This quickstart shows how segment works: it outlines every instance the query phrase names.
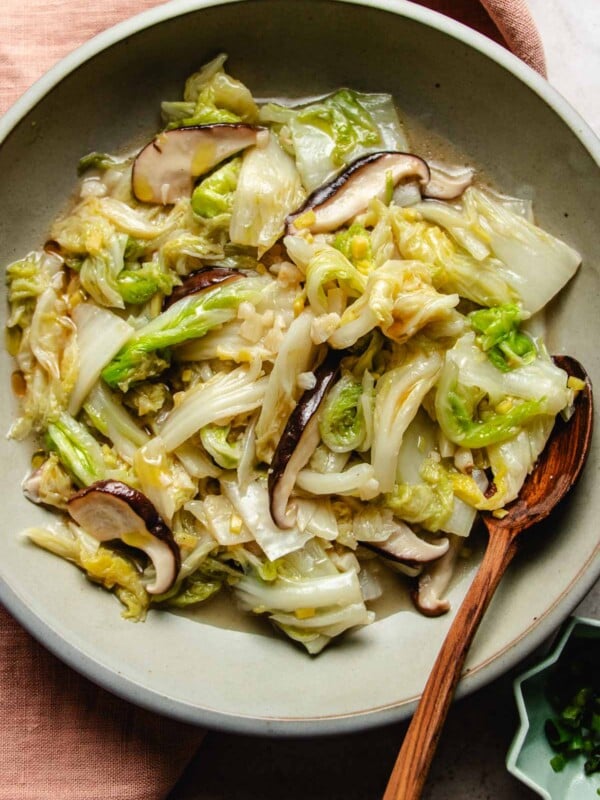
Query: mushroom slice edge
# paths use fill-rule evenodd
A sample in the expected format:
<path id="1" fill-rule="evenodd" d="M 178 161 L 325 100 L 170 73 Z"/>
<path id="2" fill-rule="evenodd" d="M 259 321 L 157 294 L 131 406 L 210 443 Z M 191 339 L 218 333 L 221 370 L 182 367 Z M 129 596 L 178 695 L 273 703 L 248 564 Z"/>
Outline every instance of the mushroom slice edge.
<path id="1" fill-rule="evenodd" d="M 172 533 L 147 497 L 137 490 L 122 482 L 114 480 L 105 480 L 94 483 L 78 492 L 68 501 L 67 508 L 73 520 L 98 541 L 105 542 L 118 539 L 131 546 L 143 550 L 151 560 L 156 570 L 155 580 L 145 588 L 149 594 L 161 594 L 172 587 L 177 577 L 181 563 L 180 552 Z"/>
<path id="2" fill-rule="evenodd" d="M 294 234 L 307 229 L 310 233 L 329 232 L 337 229 L 360 213 L 367 209 L 371 199 L 378 197 L 383 200 L 391 184 L 391 189 L 404 179 L 417 179 L 422 187 L 426 186 L 430 179 L 429 167 L 423 159 L 413 154 L 396 151 L 380 151 L 358 158 L 328 182 L 314 191 L 300 208 L 286 218 L 286 234 Z"/>
<path id="3" fill-rule="evenodd" d="M 320 439 L 317 413 L 327 393 L 339 375 L 340 362 L 346 351 L 330 350 L 324 360 L 314 372 L 316 385 L 304 391 L 289 417 L 273 457 L 268 478 L 268 486 L 271 516 L 277 527 L 288 529 L 294 525 L 293 515 L 288 508 L 288 502 L 299 472 L 308 462 Z"/>
<path id="4" fill-rule="evenodd" d="M 184 127 L 161 132 L 140 151 L 134 161 L 132 171 L 132 192 L 136 199 L 143 202 L 167 205 L 172 204 L 183 198 L 191 196 L 195 178 L 205 174 L 227 158 L 251 146 L 265 146 L 270 134 L 266 128 L 242 123 L 215 123 L 204 125 Z"/>

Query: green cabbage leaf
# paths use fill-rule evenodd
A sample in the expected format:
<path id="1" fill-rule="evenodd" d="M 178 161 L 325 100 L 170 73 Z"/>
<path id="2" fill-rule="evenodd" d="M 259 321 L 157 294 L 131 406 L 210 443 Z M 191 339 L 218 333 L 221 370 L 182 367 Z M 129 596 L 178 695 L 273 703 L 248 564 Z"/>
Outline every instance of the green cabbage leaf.
<path id="1" fill-rule="evenodd" d="M 94 169 L 102 172 L 115 167 L 122 167 L 125 162 L 107 153 L 93 151 L 80 158 L 78 163 L 77 172 L 79 176 L 83 175 L 87 170 Z"/>
<path id="2" fill-rule="evenodd" d="M 142 380 L 163 370 L 169 364 L 168 348 L 193 338 L 199 338 L 213 328 L 234 318 L 240 302 L 257 300 L 265 284 L 265 279 L 256 277 L 239 280 L 184 297 L 134 333 L 127 343 L 103 370 L 102 377 L 110 387 L 126 391 L 132 383 Z"/>
<path id="3" fill-rule="evenodd" d="M 246 414 L 260 407 L 263 402 L 268 378 L 262 375 L 261 366 L 258 362 L 250 366 L 240 366 L 230 372 L 216 373 L 210 380 L 196 384 L 182 394 L 178 403 L 161 422 L 158 430 L 160 440 L 169 452 L 173 451 L 206 426 L 216 423 L 222 424 L 240 415 Z"/>
<path id="4" fill-rule="evenodd" d="M 443 363 L 442 355 L 434 350 L 430 352 L 417 352 L 407 357 L 402 365 L 389 370 L 376 382 L 371 462 L 382 492 L 387 493 L 392 491 L 395 483 L 396 468 L 405 433 L 416 415 L 423 400 L 438 379 Z"/>
<path id="5" fill-rule="evenodd" d="M 511 284 L 510 276 L 501 262 L 491 256 L 487 247 L 473 236 L 483 250 L 478 252 L 469 240 L 470 250 L 477 252 L 477 258 L 463 247 L 464 239 L 457 243 L 440 225 L 438 215 L 430 220 L 425 213 L 432 200 L 409 208 L 392 208 L 389 212 L 395 242 L 402 257 L 426 263 L 431 271 L 431 280 L 438 290 L 447 293 L 455 293 L 482 306 L 490 306 L 512 303 L 518 300 L 518 294 Z"/>
<path id="6" fill-rule="evenodd" d="M 192 126 L 218 123 L 255 122 L 258 114 L 258 109 L 250 92 L 244 84 L 228 75 L 223 68 L 228 56 L 224 54 L 220 54 L 189 77 L 185 83 L 183 101 L 166 101 L 162 103 L 162 114 L 168 128 Z"/>
<path id="7" fill-rule="evenodd" d="M 232 243 L 257 248 L 259 258 L 282 236 L 286 217 L 300 206 L 304 198 L 304 193 L 294 161 L 282 148 L 278 142 L 276 136 L 271 135 L 266 146 L 250 148 L 244 153 L 232 205 L 229 233 Z"/>
<path id="8" fill-rule="evenodd" d="M 102 370 L 133 334 L 133 328 L 116 314 L 93 303 L 86 302 L 78 304 L 72 312 L 72 319 L 75 324 L 77 333 L 78 367 L 77 379 L 69 400 L 68 411 L 72 416 L 76 416 L 91 389 L 97 381 Z M 98 342 L 102 342 L 101 348 Z"/>
<path id="9" fill-rule="evenodd" d="M 54 419 L 64 411 L 77 380 L 79 365 L 77 339 L 74 327 L 68 316 L 68 299 L 63 288 L 64 274 L 56 269 L 59 260 L 52 254 L 27 257 L 28 258 L 9 267 L 9 296 L 11 312 L 8 322 L 9 341 L 24 387 L 20 392 L 20 414 L 11 427 L 9 433 L 10 438 L 23 439 L 32 431 L 43 432 L 49 420 Z"/>
<path id="10" fill-rule="evenodd" d="M 336 302 L 337 308 L 342 311 L 346 306 L 349 299 L 360 297 L 365 290 L 367 283 L 366 277 L 358 271 L 342 252 L 326 245 L 318 248 L 308 263 L 306 271 L 306 282 L 305 286 L 308 300 L 315 314 L 325 314 L 331 310 L 328 295 L 329 291 L 334 287 L 343 293 L 343 300 Z"/>
<path id="11" fill-rule="evenodd" d="M 84 424 L 78 421 L 64 411 L 58 418 L 48 424 L 46 436 L 48 449 L 55 452 L 63 465 L 65 466 L 79 486 L 87 486 L 108 476 L 102 449 L 98 441 Z"/>
<path id="12" fill-rule="evenodd" d="M 116 451 L 122 459 L 132 465 L 136 452 L 149 441 L 149 434 L 141 427 L 135 421 L 123 405 L 100 380 L 89 393 L 84 404 L 84 409 L 88 417 L 94 426 L 100 433 L 111 441 Z"/>
<path id="13" fill-rule="evenodd" d="M 493 255 L 503 263 L 510 276 L 511 285 L 518 293 L 524 309 L 532 314 L 544 307 L 573 276 L 581 263 L 581 255 L 564 242 L 540 228 L 489 194 L 470 186 L 463 195 L 463 207 L 473 230 L 482 232 Z"/>
<path id="14" fill-rule="evenodd" d="M 445 529 L 445 524 L 449 519 L 452 513 L 454 501 L 454 493 L 451 479 L 447 471 L 439 461 L 433 458 L 428 458 L 423 463 L 420 470 L 422 482 L 413 484 L 405 483 L 396 483 L 392 492 L 386 495 L 385 502 L 397 517 L 411 524 L 417 524 L 426 530 L 433 532 Z"/>
<path id="15" fill-rule="evenodd" d="M 437 419 L 445 435 L 454 443 L 470 448 L 479 448 L 505 441 L 517 435 L 521 428 L 537 417 L 547 415 L 554 416 L 570 404 L 570 391 L 567 386 L 567 375 L 542 353 L 533 361 L 509 371 L 499 370 L 477 345 L 474 332 L 460 338 L 452 349 L 447 352 L 444 366 L 437 387 L 435 405 Z"/>
<path id="16" fill-rule="evenodd" d="M 335 93 L 316 102 L 304 106 L 286 107 L 271 103 L 261 107 L 260 121 L 282 125 L 289 140 L 290 149 L 294 154 L 303 185 L 309 193 L 332 177 L 340 168 L 366 153 L 382 150 L 408 151 L 408 143 L 391 96 L 386 94 L 367 94 L 345 89 L 341 89 Z"/>
<path id="17" fill-rule="evenodd" d="M 393 260 L 370 272 L 363 294 L 342 313 L 338 328 L 327 338 L 331 346 L 342 349 L 352 346 L 362 337 L 378 326 L 389 339 L 401 344 L 426 327 L 434 333 L 436 325 L 441 327 L 440 334 L 456 332 L 455 324 L 462 328 L 462 321 L 454 310 L 459 301 L 458 294 L 440 294 L 433 285 L 430 270 L 418 261 L 407 261 Z M 451 325 L 450 329 L 445 328 L 447 324 Z"/>
<path id="18" fill-rule="evenodd" d="M 234 196 L 238 182 L 242 159 L 238 157 L 231 160 L 218 168 L 196 186 L 192 194 L 191 205 L 195 214 L 211 219 L 222 214 L 231 214 Z"/>
<path id="19" fill-rule="evenodd" d="M 573 277 L 581 262 L 580 254 L 564 242 L 540 228 L 524 215 L 519 203 L 492 194 L 470 186 L 462 196 L 460 209 L 454 209 L 436 201 L 424 201 L 408 211 L 430 221 L 419 238 L 439 238 L 439 233 L 431 233 L 433 222 L 438 232 L 442 227 L 459 248 L 460 259 L 438 258 L 439 266 L 447 271 L 446 280 L 461 280 L 465 290 L 472 293 L 463 295 L 485 306 L 489 306 L 520 301 L 525 311 L 532 314 L 543 308 L 560 289 Z M 507 285 L 513 297 L 501 297 L 499 291 L 503 282 Z M 468 270 L 476 282 L 474 290 L 464 283 Z M 482 266 L 483 274 L 477 277 L 476 262 Z M 489 283 L 487 301 L 481 290 L 485 289 L 485 283 Z M 439 241 L 434 247 L 439 251 Z"/>
<path id="20" fill-rule="evenodd" d="M 241 455 L 241 440 L 236 440 L 232 442 L 229 439 L 231 428 L 230 424 L 225 426 L 212 424 L 204 427 L 200 430 L 200 437 L 202 444 L 207 452 L 212 456 L 216 463 L 224 469 L 235 469 L 238 465 Z"/>
<path id="21" fill-rule="evenodd" d="M 314 368 L 318 351 L 311 338 L 311 332 L 314 316 L 309 310 L 304 310 L 291 324 L 283 338 L 272 370 L 269 376 L 260 414 L 255 428 L 257 456 L 269 464 L 288 418 L 301 394 L 297 381 L 299 375 Z"/>
<path id="22" fill-rule="evenodd" d="M 531 338 L 519 330 L 519 323 L 527 317 L 519 306 L 512 304 L 480 310 L 469 314 L 469 321 L 472 328 L 478 335 L 476 339 L 477 343 L 496 367 L 502 371 L 507 371 L 516 367 L 531 363 L 536 357 L 537 351 L 535 344 Z"/>
<path id="23" fill-rule="evenodd" d="M 117 290 L 125 304 L 138 305 L 146 303 L 157 293 L 167 295 L 171 294 L 173 287 L 181 282 L 176 275 L 167 272 L 158 261 L 144 263 L 140 265 L 133 265 L 129 268 L 125 267 L 118 275 L 116 282 Z"/>
<path id="24" fill-rule="evenodd" d="M 354 222 L 350 227 L 337 233 L 333 242 L 333 246 L 341 252 L 360 272 L 367 273 L 370 271 L 373 265 L 373 249 L 370 232 L 360 223 Z"/>
<path id="25" fill-rule="evenodd" d="M 176 590 L 164 595 L 153 598 L 153 604 L 163 605 L 171 608 L 184 609 L 204 602 L 219 592 L 223 585 L 223 580 L 206 573 L 201 567 L 179 584 Z"/>
<path id="26" fill-rule="evenodd" d="M 319 428 L 322 441 L 334 452 L 348 452 L 361 449 L 367 433 L 362 403 L 363 383 L 353 378 L 351 374 L 345 373 L 328 393 L 320 413 Z"/>

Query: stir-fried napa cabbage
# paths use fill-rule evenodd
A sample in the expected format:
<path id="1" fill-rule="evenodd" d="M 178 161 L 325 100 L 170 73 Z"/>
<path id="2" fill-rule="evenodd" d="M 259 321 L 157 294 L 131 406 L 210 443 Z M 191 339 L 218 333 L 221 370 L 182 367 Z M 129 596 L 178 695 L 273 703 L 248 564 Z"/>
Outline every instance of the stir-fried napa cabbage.
<path id="1" fill-rule="evenodd" d="M 342 89 L 318 101 L 309 104 L 284 106 L 273 103 L 266 104 L 259 110 L 259 118 L 261 122 L 279 127 L 283 141 L 288 150 L 292 151 L 306 191 L 313 191 L 338 171 L 340 167 L 367 153 L 383 150 L 408 150 L 408 142 L 391 96 L 387 94 L 365 94 L 347 89 Z"/>
<path id="2" fill-rule="evenodd" d="M 218 591 L 229 592 L 241 611 L 263 615 L 279 630 L 314 654 L 345 631 L 372 623 L 383 584 L 377 576 L 392 566 L 397 580 L 419 578 L 416 604 L 433 614 L 427 584 L 443 565 L 444 585 L 480 510 L 499 512 L 516 497 L 545 445 L 557 415 L 568 411 L 580 386 L 554 364 L 545 347 L 539 312 L 574 274 L 581 260 L 574 249 L 537 225 L 529 203 L 483 189 L 476 181 L 453 200 L 431 199 L 411 174 L 394 186 L 390 172 L 383 194 L 363 197 L 361 210 L 325 232 L 310 233 L 321 204 L 339 203 L 347 176 L 335 177 L 357 158 L 383 151 L 411 152 L 411 145 L 391 97 L 343 88 L 313 101 L 262 102 L 226 71 L 222 54 L 187 79 L 182 98 L 163 102 L 164 137 L 193 128 L 262 133 L 206 170 L 207 153 L 194 153 L 191 189 L 172 203 L 138 201 L 131 172 L 142 168 L 134 156 L 92 153 L 80 159 L 80 198 L 51 228 L 47 245 L 8 265 L 8 348 L 15 361 L 13 384 L 21 409 L 8 434 L 17 439 L 36 436 L 32 470 L 22 486 L 27 497 L 56 511 L 56 525 L 25 531 L 30 541 L 76 564 L 89 579 L 116 594 L 130 619 L 143 619 L 150 609 L 182 608 L 206 602 Z M 111 537 L 122 495 L 99 514 L 110 529 L 100 534 L 68 518 L 86 496 L 111 492 L 115 483 L 128 486 L 130 510 L 168 534 L 174 571 L 166 590 L 154 591 L 160 564 L 151 557 L 152 530 Z"/>

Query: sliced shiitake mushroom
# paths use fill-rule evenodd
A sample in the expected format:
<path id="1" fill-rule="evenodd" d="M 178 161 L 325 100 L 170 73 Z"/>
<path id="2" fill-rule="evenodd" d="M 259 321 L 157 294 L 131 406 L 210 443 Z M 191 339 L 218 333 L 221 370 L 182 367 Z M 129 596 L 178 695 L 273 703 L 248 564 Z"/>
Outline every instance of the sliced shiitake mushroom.
<path id="1" fill-rule="evenodd" d="M 313 387 L 304 391 L 288 420 L 274 455 L 268 477 L 268 485 L 271 517 L 279 528 L 291 528 L 294 523 L 294 516 L 288 508 L 288 502 L 299 472 L 308 462 L 320 439 L 317 412 L 328 391 L 338 377 L 341 358 L 347 354 L 343 351 L 330 350 L 326 358 L 314 372 L 315 382 Z"/>
<path id="2" fill-rule="evenodd" d="M 423 158 L 413 154 L 395 151 L 384 151 L 369 154 L 355 160 L 331 180 L 311 193 L 302 206 L 286 218 L 286 234 L 294 234 L 301 230 L 307 230 L 312 233 L 330 232 L 336 230 L 362 212 L 366 211 L 372 198 L 383 199 L 388 191 L 404 181 L 416 184 L 424 197 L 446 200 L 457 198 L 472 183 L 474 172 L 470 167 L 459 170 L 446 170 L 436 165 L 431 167 Z"/>
<path id="3" fill-rule="evenodd" d="M 204 267 L 192 273 L 184 279 L 183 283 L 179 286 L 175 287 L 172 293 L 164 299 L 163 306 L 163 310 L 165 310 L 176 302 L 189 295 L 201 292 L 215 285 L 235 280 L 244 277 L 244 273 L 232 268 L 224 267 L 212 267 Z"/>
<path id="4" fill-rule="evenodd" d="M 286 232 L 290 234 L 297 233 L 300 228 L 312 233 L 325 232 L 336 230 L 360 213 L 365 211 L 373 198 L 384 198 L 388 189 L 407 179 L 417 179 L 423 187 L 429 182 L 430 174 L 427 163 L 419 157 L 408 153 L 388 151 L 369 154 L 354 161 L 330 181 L 313 192 L 299 209 L 286 218 Z"/>
<path id="5" fill-rule="evenodd" d="M 191 195 L 194 179 L 208 172 L 223 160 L 250 146 L 267 144 L 269 134 L 266 128 L 240 123 L 217 123 L 205 125 L 185 127 L 162 132 L 143 148 L 134 161 L 132 172 L 132 190 L 135 197 L 142 202 L 165 204 L 171 204 Z"/>
<path id="6" fill-rule="evenodd" d="M 151 594 L 160 594 L 171 588 L 177 577 L 181 562 L 180 552 L 172 533 L 147 497 L 123 482 L 112 480 L 103 480 L 95 483 L 76 493 L 68 502 L 68 510 L 72 518 L 88 533 L 101 542 L 119 539 L 126 544 L 144 551 L 153 563 L 156 573 L 155 581 L 145 588 Z"/>
<path id="7" fill-rule="evenodd" d="M 423 615 L 433 617 L 442 615 L 450 611 L 450 602 L 443 597 L 452 576 L 458 554 L 462 545 L 462 536 L 450 534 L 448 550 L 438 560 L 426 565 L 418 579 L 417 588 L 411 594 L 414 604 Z"/>
<path id="8" fill-rule="evenodd" d="M 416 535 L 408 525 L 400 521 L 396 521 L 397 529 L 385 541 L 363 541 L 362 544 L 385 558 L 400 562 L 413 564 L 430 562 L 441 558 L 447 551 L 449 547 L 448 539 L 444 538 L 433 544 Z"/>
<path id="9" fill-rule="evenodd" d="M 450 200 L 458 198 L 473 182 L 474 170 L 470 167 L 446 169 L 430 163 L 429 165 L 430 173 L 430 179 L 422 191 L 423 196 L 433 199 L 446 200 Z"/>

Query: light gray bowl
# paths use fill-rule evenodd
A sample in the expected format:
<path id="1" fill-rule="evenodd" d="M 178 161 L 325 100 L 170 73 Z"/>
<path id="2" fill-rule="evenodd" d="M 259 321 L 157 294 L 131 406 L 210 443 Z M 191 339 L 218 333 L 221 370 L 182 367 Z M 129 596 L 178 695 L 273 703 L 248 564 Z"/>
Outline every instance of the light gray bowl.
<path id="1" fill-rule="evenodd" d="M 597 232 L 600 206 L 600 146 L 579 118 L 542 79 L 501 48 L 460 25 L 411 4 L 374 0 L 366 2 L 256 0 L 220 4 L 204 0 L 180 0 L 138 16 L 88 42 L 39 81 L 0 122 L 0 263 L 5 264 L 42 243 L 51 220 L 65 207 L 74 187 L 77 160 L 90 150 L 113 151 L 145 141 L 157 129 L 159 101 L 179 97 L 184 77 L 220 50 L 230 53 L 229 69 L 260 96 L 313 95 L 345 85 L 364 90 L 392 92 L 412 125 L 451 141 L 507 193 L 533 192 L 540 223 L 582 251 L 585 266 L 549 313 L 552 349 L 578 356 L 594 379 L 600 374 L 597 339 L 600 311 Z M 29 465 L 29 450 L 13 441 L 2 441 L 0 455 L 4 527 L 0 543 L 0 597 L 13 614 L 57 656 L 112 691 L 139 704 L 191 722 L 236 731 L 285 734 L 336 733 L 386 723 L 410 715 L 452 618 L 424 619 L 405 601 L 391 614 L 313 659 L 262 629 L 238 630 L 212 611 L 207 617 L 153 613 L 144 625 L 121 621 L 115 599 L 88 583 L 72 566 L 27 544 L 18 533 L 24 526 L 45 522 L 46 513 L 23 500 L 19 484 Z M 469 692 L 492 680 L 540 644 L 585 594 L 600 572 L 597 556 L 599 497 L 595 490 L 599 455 L 595 446 L 578 490 L 525 551 L 505 579 L 475 641 L 459 693 Z M 0 423 L 6 431 L 14 407 L 9 391 L 10 359 L 2 355 Z M 450 592 L 456 609 L 476 566 L 469 563 Z"/>

